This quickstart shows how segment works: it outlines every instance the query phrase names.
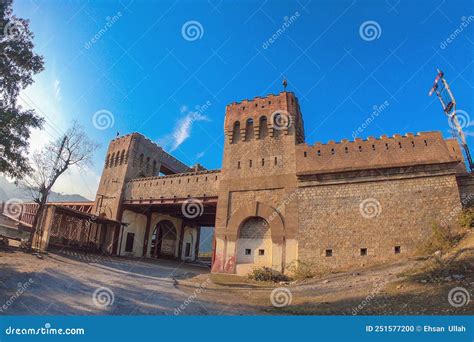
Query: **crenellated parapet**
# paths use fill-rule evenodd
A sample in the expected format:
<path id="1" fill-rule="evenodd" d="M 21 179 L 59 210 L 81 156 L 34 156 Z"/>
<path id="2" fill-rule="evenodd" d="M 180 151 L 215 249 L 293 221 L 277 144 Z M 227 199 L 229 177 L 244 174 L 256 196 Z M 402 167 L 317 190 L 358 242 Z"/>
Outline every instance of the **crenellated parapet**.
<path id="1" fill-rule="evenodd" d="M 254 139 L 262 139 L 267 136 L 273 137 L 281 133 L 287 135 L 295 133 L 299 142 L 304 141 L 304 135 L 303 124 L 299 107 L 298 101 L 294 93 L 285 91 L 278 94 L 273 94 L 263 97 L 255 97 L 255 98 L 232 103 L 226 106 L 226 115 L 225 119 L 224 130 L 228 143 L 237 143 L 240 141 L 248 141 Z"/>
<path id="2" fill-rule="evenodd" d="M 126 183 L 124 200 L 139 200 L 158 199 L 162 198 L 166 199 L 173 198 L 197 198 L 216 197 L 218 192 L 220 176 L 220 170 L 207 170 L 201 171 L 181 173 L 164 176 L 149 177 L 133 179 Z"/>
<path id="3" fill-rule="evenodd" d="M 326 144 L 318 143 L 311 146 L 304 144 L 297 145 L 297 175 L 304 175 L 341 172 L 348 171 L 410 166 L 414 165 L 422 165 L 452 163 L 463 163 L 463 157 L 459 145 L 455 139 L 444 139 L 439 131 L 414 134 L 409 133 L 403 136 L 397 134 L 390 137 L 384 135 L 379 138 L 369 137 L 365 140 L 358 138 L 353 141 L 343 140 L 339 142 L 330 141 Z"/>

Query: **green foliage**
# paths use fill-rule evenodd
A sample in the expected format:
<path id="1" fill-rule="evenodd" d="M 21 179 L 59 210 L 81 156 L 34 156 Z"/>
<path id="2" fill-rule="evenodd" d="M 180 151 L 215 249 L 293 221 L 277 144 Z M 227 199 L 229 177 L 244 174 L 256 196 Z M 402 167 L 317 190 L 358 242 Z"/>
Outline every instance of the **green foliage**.
<path id="1" fill-rule="evenodd" d="M 470 208 L 463 210 L 463 211 L 458 220 L 460 225 L 465 228 L 469 229 L 473 227 L 474 227 L 474 208 Z"/>
<path id="2" fill-rule="evenodd" d="M 253 271 L 249 273 L 248 278 L 252 280 L 261 281 L 271 281 L 273 282 L 288 281 L 292 279 L 283 274 L 268 267 L 259 267 L 261 268 L 256 268 L 252 270 Z"/>
<path id="3" fill-rule="evenodd" d="M 317 275 L 315 271 L 313 270 L 315 269 L 314 265 L 298 260 L 296 260 L 289 265 L 287 269 L 292 274 L 295 279 L 306 279 L 315 277 Z"/>
<path id="4" fill-rule="evenodd" d="M 24 110 L 18 105 L 17 100 L 21 90 L 33 83 L 33 75 L 43 71 L 43 57 L 34 53 L 33 34 L 29 28 L 29 21 L 15 16 L 12 9 L 12 0 L 0 0 L 0 7 L 0 115 L 0 172 L 15 178 L 21 178 L 31 170 L 28 164 L 27 153 L 29 146 L 29 140 L 32 129 L 41 128 L 43 124 L 43 119 L 37 116 L 33 110 Z"/>
<path id="5" fill-rule="evenodd" d="M 432 233 L 429 239 L 418 249 L 418 253 L 424 255 L 428 254 L 432 254 L 437 251 L 445 252 L 455 245 L 460 240 L 461 236 L 456 235 L 452 233 L 449 227 L 445 226 L 441 226 L 437 224 L 432 224 Z"/>

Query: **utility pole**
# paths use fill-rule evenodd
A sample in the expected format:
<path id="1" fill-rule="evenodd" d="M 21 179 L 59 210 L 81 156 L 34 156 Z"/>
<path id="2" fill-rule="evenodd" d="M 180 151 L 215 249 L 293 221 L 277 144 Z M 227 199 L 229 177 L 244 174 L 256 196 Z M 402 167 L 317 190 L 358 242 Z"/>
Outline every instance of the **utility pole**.
<path id="1" fill-rule="evenodd" d="M 472 173 L 474 167 L 470 152 L 467 144 L 466 139 L 461 126 L 456 115 L 456 101 L 447 81 L 444 77 L 444 74 L 441 70 L 437 69 L 438 73 L 435 79 L 434 84 L 429 93 L 429 97 L 435 92 L 443 108 L 444 113 L 447 115 L 451 123 L 451 126 L 455 128 L 457 132 L 457 135 L 453 134 L 457 138 L 459 138 L 469 164 L 469 168 Z M 441 80 L 441 88 L 439 82 Z"/>

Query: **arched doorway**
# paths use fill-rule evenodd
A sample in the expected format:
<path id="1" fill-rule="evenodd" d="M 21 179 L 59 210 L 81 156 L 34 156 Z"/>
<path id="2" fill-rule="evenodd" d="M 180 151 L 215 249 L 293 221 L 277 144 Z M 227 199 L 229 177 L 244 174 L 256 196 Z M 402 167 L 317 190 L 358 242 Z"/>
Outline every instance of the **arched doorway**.
<path id="1" fill-rule="evenodd" d="M 271 267 L 272 265 L 272 242 L 270 226 L 266 220 L 261 217 L 255 216 L 246 219 L 239 227 L 236 246 L 236 268 L 237 274 L 249 273 L 253 268 L 262 266 Z"/>
<path id="2" fill-rule="evenodd" d="M 156 226 L 153 232 L 151 243 L 151 248 L 150 253 L 151 257 L 160 258 L 167 258 L 167 259 L 176 257 L 176 246 L 178 238 L 176 229 L 171 221 L 167 220 L 161 220 Z"/>

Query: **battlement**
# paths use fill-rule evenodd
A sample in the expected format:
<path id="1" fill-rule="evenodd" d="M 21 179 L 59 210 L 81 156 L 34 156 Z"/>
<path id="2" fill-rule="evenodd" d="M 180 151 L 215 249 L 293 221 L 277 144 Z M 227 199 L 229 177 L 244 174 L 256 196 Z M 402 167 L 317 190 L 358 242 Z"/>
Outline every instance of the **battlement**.
<path id="1" fill-rule="evenodd" d="M 149 163 L 154 163 L 157 168 L 156 163 L 158 162 L 171 172 L 181 172 L 191 170 L 191 168 L 179 160 L 168 153 L 160 146 L 153 141 L 138 132 L 134 132 L 114 139 L 110 142 L 107 156 L 105 166 L 106 169 L 119 165 L 127 164 L 130 157 L 136 164 Z"/>
<path id="2" fill-rule="evenodd" d="M 318 143 L 311 146 L 304 144 L 297 145 L 297 174 L 315 174 L 381 168 L 400 167 L 414 165 L 420 165 L 462 162 L 463 158 L 459 145 L 455 139 L 448 139 L 444 140 L 440 132 L 426 132 L 415 134 L 408 133 L 403 136 L 396 134 L 391 137 L 384 135 L 379 138 L 369 137 L 365 140 L 357 138 L 353 141 L 343 140 L 339 142 L 330 141 L 326 144 Z"/>
<path id="3" fill-rule="evenodd" d="M 285 91 L 278 94 L 273 94 L 263 97 L 258 96 L 252 99 L 232 103 L 226 106 L 226 115 L 225 119 L 224 130 L 229 142 L 238 135 L 239 138 L 233 140 L 244 140 L 255 137 L 260 140 L 262 137 L 262 128 L 270 133 L 267 135 L 272 137 L 279 132 L 283 132 L 287 135 L 296 132 L 300 141 L 304 140 L 303 124 L 298 101 L 294 93 Z M 277 118 L 279 117 L 284 119 L 281 121 Z"/>
<path id="4" fill-rule="evenodd" d="M 189 172 L 163 176 L 150 177 L 133 179 L 127 182 L 125 190 L 125 200 L 172 198 L 189 198 L 187 197 L 197 198 L 216 197 L 218 193 L 220 177 L 220 170 L 209 170 L 205 171 Z"/>
<path id="5" fill-rule="evenodd" d="M 128 181 L 130 182 L 150 181 L 157 180 L 174 178 L 183 177 L 196 176 L 201 175 L 216 174 L 220 173 L 221 169 L 217 169 L 213 170 L 207 170 L 191 172 L 187 172 L 172 174 L 170 175 L 158 176 L 151 177 L 135 178 Z"/>

